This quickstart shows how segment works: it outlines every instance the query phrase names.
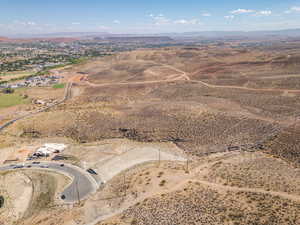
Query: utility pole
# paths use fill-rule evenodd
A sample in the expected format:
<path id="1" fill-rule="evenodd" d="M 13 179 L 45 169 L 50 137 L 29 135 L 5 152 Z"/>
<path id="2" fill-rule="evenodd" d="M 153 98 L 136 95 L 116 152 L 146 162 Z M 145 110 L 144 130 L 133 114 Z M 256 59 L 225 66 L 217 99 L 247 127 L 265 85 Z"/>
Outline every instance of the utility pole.
<path id="1" fill-rule="evenodd" d="M 78 186 L 78 182 L 76 179 L 76 186 L 77 196 L 79 207 L 81 203 L 80 202 L 80 196 Z"/>
<path id="2" fill-rule="evenodd" d="M 298 118 L 297 113 L 295 113 L 294 124 L 294 131 L 296 134 L 297 126 L 297 122 Z"/>
<path id="3" fill-rule="evenodd" d="M 158 152 L 159 150 L 158 154 L 158 158 L 159 164 L 158 162 L 158 167 L 160 167 L 161 157 L 161 151 L 159 147 Z"/>
<path id="4" fill-rule="evenodd" d="M 189 173 L 189 158 L 188 154 L 186 154 L 187 158 L 186 163 L 186 167 L 185 172 L 188 173 Z"/>
<path id="5" fill-rule="evenodd" d="M 32 121 L 33 125 L 32 126 L 31 135 L 30 133 L 31 141 L 32 143 L 33 136 L 34 138 L 35 126 L 35 121 L 33 117 Z"/>
<path id="6" fill-rule="evenodd" d="M 124 171 L 123 176 L 123 189 L 124 187 L 123 194 L 124 192 L 124 197 L 126 197 L 127 193 L 127 192 L 126 188 L 127 190 L 126 182 L 126 174 Z"/>

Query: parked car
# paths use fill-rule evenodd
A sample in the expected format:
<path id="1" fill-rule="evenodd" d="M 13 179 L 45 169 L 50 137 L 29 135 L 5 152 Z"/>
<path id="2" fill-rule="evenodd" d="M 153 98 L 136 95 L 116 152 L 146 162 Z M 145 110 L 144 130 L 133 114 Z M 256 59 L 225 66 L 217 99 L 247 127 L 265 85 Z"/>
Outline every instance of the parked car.
<path id="1" fill-rule="evenodd" d="M 45 165 L 41 165 L 40 168 L 49 168 L 49 166 Z"/>
<path id="2" fill-rule="evenodd" d="M 97 172 L 94 170 L 90 168 L 90 169 L 87 170 L 87 172 L 91 173 L 89 174 L 97 175 Z"/>
<path id="3" fill-rule="evenodd" d="M 20 165 L 13 167 L 13 169 L 20 169 L 25 167 L 23 166 Z"/>

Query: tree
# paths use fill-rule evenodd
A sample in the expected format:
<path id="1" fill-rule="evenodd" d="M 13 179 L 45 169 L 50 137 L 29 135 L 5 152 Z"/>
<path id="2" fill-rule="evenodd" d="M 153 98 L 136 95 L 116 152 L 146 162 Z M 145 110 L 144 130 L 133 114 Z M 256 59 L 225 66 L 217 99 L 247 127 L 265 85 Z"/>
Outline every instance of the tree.
<path id="1" fill-rule="evenodd" d="M 10 88 L 5 88 L 2 92 L 5 94 L 10 94 L 14 93 L 14 89 Z"/>

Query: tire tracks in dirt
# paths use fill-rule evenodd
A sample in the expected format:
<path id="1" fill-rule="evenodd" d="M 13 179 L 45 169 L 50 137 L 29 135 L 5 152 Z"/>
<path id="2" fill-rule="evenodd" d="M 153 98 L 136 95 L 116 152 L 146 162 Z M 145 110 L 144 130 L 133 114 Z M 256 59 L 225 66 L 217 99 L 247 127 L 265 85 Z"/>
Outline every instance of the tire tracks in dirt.
<path id="1" fill-rule="evenodd" d="M 133 82 L 121 82 L 111 83 L 95 84 L 88 81 L 84 82 L 90 86 L 95 87 L 111 86 L 116 85 L 131 85 L 146 84 L 161 83 L 172 82 L 176 81 L 181 80 L 189 81 L 194 83 L 198 83 L 210 88 L 215 88 L 232 89 L 236 89 L 250 91 L 274 92 L 297 93 L 300 93 L 300 90 L 288 89 L 267 88 L 252 88 L 240 86 L 228 85 L 218 85 L 210 84 L 204 81 L 191 79 L 188 74 L 188 73 L 175 67 L 171 65 L 165 64 L 159 64 L 162 66 L 167 67 L 176 71 L 182 74 L 177 77 L 172 79 L 162 80 L 149 81 Z"/>
<path id="2" fill-rule="evenodd" d="M 224 193 L 224 191 L 229 192 L 243 192 L 259 194 L 265 194 L 269 195 L 273 197 L 278 197 L 296 202 L 300 202 L 300 196 L 298 195 L 286 193 L 287 192 L 270 191 L 258 188 L 251 188 L 243 187 L 229 186 L 211 182 L 197 178 L 203 169 L 206 170 L 210 168 L 217 163 L 221 161 L 225 158 L 232 156 L 232 154 L 238 154 L 236 153 L 223 153 L 220 155 L 219 153 L 212 157 L 222 157 L 212 162 L 203 163 L 197 167 L 193 168 L 187 175 L 186 179 L 183 180 L 175 186 L 170 189 L 157 192 L 156 194 L 148 197 L 155 197 L 164 194 L 172 193 L 180 190 L 187 185 L 191 183 L 199 183 L 202 185 L 210 187 L 210 188 L 219 192 Z M 109 219 L 122 213 L 139 202 L 143 201 L 145 198 L 137 199 L 135 201 L 130 203 L 128 202 L 117 210 L 100 216 L 90 223 L 86 223 L 86 225 L 95 225 L 102 221 Z"/>

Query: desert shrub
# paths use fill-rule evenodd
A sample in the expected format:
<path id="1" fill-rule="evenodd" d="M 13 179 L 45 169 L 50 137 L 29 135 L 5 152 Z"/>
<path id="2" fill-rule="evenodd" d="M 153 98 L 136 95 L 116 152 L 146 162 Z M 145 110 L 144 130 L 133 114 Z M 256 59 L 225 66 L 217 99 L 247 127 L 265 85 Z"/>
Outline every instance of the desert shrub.
<path id="1" fill-rule="evenodd" d="M 2 196 L 0 196 L 0 207 L 1 209 L 4 205 L 4 197 Z"/>

